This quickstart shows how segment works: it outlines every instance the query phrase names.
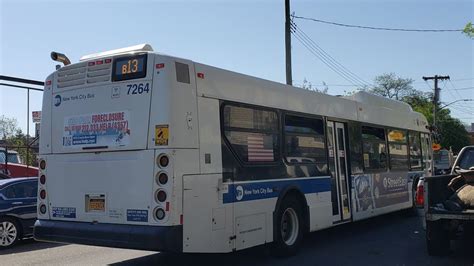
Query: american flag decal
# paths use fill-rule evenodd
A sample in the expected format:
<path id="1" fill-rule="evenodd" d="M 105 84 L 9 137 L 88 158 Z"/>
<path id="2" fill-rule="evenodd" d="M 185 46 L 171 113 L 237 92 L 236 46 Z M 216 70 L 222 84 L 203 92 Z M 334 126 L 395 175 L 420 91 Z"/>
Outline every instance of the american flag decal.
<path id="1" fill-rule="evenodd" d="M 248 162 L 263 161 L 274 161 L 273 143 L 273 139 L 271 135 L 269 136 L 265 136 L 262 134 L 255 134 L 247 136 L 248 154 Z"/>

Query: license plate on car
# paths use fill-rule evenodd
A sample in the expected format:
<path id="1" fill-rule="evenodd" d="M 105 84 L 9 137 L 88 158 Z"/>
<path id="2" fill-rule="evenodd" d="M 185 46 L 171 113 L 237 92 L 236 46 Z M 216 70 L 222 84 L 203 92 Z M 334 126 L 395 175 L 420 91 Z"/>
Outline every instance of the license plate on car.
<path id="1" fill-rule="evenodd" d="M 99 195 L 86 195 L 86 212 L 105 212 L 105 195 L 101 194 Z"/>

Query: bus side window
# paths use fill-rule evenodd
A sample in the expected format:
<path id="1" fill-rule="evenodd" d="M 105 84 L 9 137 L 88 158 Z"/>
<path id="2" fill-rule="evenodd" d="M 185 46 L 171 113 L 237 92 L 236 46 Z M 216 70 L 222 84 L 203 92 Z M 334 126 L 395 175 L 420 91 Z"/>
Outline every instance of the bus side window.
<path id="1" fill-rule="evenodd" d="M 348 146 L 350 150 L 350 160 L 351 174 L 359 174 L 363 173 L 363 162 L 362 149 L 361 128 L 360 123 L 356 122 L 348 122 L 348 126 L 349 144 Z"/>
<path id="2" fill-rule="evenodd" d="M 386 161 L 387 155 L 385 137 L 385 130 L 382 128 L 378 128 L 366 126 L 362 126 L 363 153 L 364 168 L 368 170 L 379 171 L 384 171 L 387 169 L 387 165 Z"/>
<path id="3" fill-rule="evenodd" d="M 408 153 L 407 136 L 407 132 L 403 130 L 389 129 L 387 134 L 388 138 L 389 147 L 390 163 L 390 168 L 397 170 L 408 170 Z"/>
<path id="4" fill-rule="evenodd" d="M 327 175 L 328 168 L 327 166 L 326 147 L 324 129 L 324 121 L 320 118 L 313 118 L 290 115 L 285 115 L 284 130 L 284 148 L 285 146 L 284 154 L 286 161 L 291 164 L 300 165 L 305 165 L 305 167 L 297 167 L 302 173 L 298 176 L 314 176 Z"/>
<path id="5" fill-rule="evenodd" d="M 280 157 L 279 147 L 280 135 L 278 123 L 278 112 L 241 106 L 235 106 L 227 104 L 224 108 L 223 116 L 224 124 L 224 134 L 232 149 L 242 162 L 252 164 L 266 164 L 278 161 Z"/>
<path id="6" fill-rule="evenodd" d="M 421 146 L 420 133 L 419 132 L 409 131 L 409 144 L 410 164 L 410 170 L 421 170 L 422 168 L 422 151 Z"/>

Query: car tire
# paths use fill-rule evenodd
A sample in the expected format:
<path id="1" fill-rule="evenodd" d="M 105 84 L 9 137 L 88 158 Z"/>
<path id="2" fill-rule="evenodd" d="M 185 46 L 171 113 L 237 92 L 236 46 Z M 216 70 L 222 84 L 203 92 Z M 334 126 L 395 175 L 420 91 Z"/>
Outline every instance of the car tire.
<path id="1" fill-rule="evenodd" d="M 9 248 L 13 246 L 17 243 L 20 238 L 21 232 L 20 228 L 15 220 L 7 217 L 3 218 L 0 218 L 0 249 L 4 249 Z"/>
<path id="2" fill-rule="evenodd" d="M 285 257 L 295 255 L 299 249 L 302 241 L 304 232 L 303 224 L 303 211 L 302 206 L 296 198 L 292 197 L 288 197 L 283 199 L 282 203 L 277 211 L 274 229 L 274 240 L 272 248 L 272 253 L 278 257 Z"/>
<path id="3" fill-rule="evenodd" d="M 446 255 L 450 250 L 450 241 L 448 231 L 444 227 L 443 221 L 426 221 L 426 241 L 428 254 L 431 256 L 439 256 Z"/>

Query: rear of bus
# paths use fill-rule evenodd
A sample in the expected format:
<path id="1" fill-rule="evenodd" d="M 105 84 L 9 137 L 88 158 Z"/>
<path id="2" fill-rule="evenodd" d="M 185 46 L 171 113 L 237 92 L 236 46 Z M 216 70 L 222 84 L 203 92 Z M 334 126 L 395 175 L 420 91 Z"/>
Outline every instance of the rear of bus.
<path id="1" fill-rule="evenodd" d="M 38 220 L 35 225 L 34 235 L 37 240 L 162 251 L 182 251 L 182 216 L 181 181 L 174 177 L 180 174 L 173 162 L 184 156 L 191 162 L 197 148 L 197 127 L 188 126 L 196 111 L 196 94 L 189 81 L 192 64 L 188 62 L 179 62 L 169 57 L 153 54 L 149 44 L 82 57 L 81 62 L 62 67 L 47 78 L 43 98 L 43 116 L 41 128 L 40 155 L 40 178 L 38 196 Z M 177 84 L 176 77 L 182 69 L 189 71 L 184 76 L 189 82 Z M 194 168 L 193 164 L 189 163 L 187 168 Z M 180 104 L 173 104 L 177 97 Z M 186 169 L 191 173 L 195 169 Z"/>

